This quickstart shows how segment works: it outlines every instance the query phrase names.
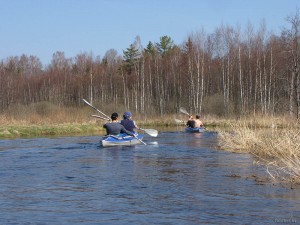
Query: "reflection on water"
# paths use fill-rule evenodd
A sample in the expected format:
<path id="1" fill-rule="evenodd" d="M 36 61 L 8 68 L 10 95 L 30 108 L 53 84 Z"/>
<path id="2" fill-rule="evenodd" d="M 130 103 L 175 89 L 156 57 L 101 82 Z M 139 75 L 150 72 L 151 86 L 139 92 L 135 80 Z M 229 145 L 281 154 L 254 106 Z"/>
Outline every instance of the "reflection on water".
<path id="1" fill-rule="evenodd" d="M 259 184 L 252 177 L 260 175 L 265 177 L 265 171 L 253 165 L 251 157 L 245 154 L 235 154 L 216 150 L 217 142 L 217 133 L 211 132 L 188 134 L 178 130 L 161 132 L 157 138 L 146 136 L 144 140 L 149 145 L 128 146 L 101 148 L 99 142 L 99 136 L 4 140 L 0 141 L 0 156 L 1 160 L 0 171 L 1 180 L 0 189 L 0 224 L 200 224 L 204 223 L 221 224 L 272 224 L 291 219 L 299 223 L 300 200 L 299 190 L 293 190 L 269 183 Z"/>

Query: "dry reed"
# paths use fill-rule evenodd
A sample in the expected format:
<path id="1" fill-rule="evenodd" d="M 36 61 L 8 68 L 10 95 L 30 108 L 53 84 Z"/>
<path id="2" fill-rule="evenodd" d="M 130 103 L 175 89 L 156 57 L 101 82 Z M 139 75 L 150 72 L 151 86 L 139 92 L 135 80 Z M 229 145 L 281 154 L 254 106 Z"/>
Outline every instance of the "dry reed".
<path id="1" fill-rule="evenodd" d="M 237 123 L 231 125 L 230 131 L 219 130 L 220 146 L 223 149 L 235 152 L 246 152 L 255 156 L 256 162 L 258 164 L 266 166 L 267 173 L 276 181 L 289 181 L 299 183 L 300 181 L 300 132 L 298 123 L 289 123 L 285 120 L 274 119 L 270 120 L 265 119 L 260 121 L 260 126 L 265 127 L 263 128 L 258 128 L 257 124 L 253 124 L 253 121 L 251 122 L 240 121 Z M 266 127 L 271 127 L 268 129 L 264 129 Z"/>

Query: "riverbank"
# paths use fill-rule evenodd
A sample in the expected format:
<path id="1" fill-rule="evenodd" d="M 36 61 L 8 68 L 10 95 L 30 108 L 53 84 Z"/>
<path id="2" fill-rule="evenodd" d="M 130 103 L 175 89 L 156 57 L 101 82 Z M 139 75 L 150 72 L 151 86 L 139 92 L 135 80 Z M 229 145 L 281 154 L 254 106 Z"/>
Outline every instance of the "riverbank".
<path id="1" fill-rule="evenodd" d="M 89 107 L 76 108 L 68 107 L 60 109 L 50 110 L 45 106 L 49 105 L 47 104 L 37 109 L 31 107 L 17 108 L 2 114 L 0 114 L 0 138 L 21 138 L 26 137 L 49 136 L 57 136 L 59 135 L 66 136 L 91 134 L 100 135 L 104 134 L 103 124 L 108 121 L 100 119 L 90 116 L 93 114 L 97 114 Z M 139 127 L 161 128 L 166 127 L 183 125 L 175 122 L 174 118 L 186 119 L 186 116 L 182 115 L 165 115 L 164 117 L 156 116 L 135 114 L 134 119 Z M 213 121 L 209 123 L 215 126 L 215 122 Z"/>
<path id="2" fill-rule="evenodd" d="M 46 124 L 40 125 L 36 124 L 30 125 L 24 124 L 22 125 L 0 125 L 0 138 L 16 138 L 29 137 L 52 136 L 57 136 L 62 135 L 60 136 L 71 135 L 76 135 L 91 134 L 95 133 L 96 134 L 101 132 L 102 128 L 94 124 L 52 124 L 44 125 Z"/>
<path id="3" fill-rule="evenodd" d="M 300 183 L 300 136 L 299 123 L 293 123 L 283 123 L 279 126 L 274 123 L 270 123 L 270 127 L 266 129 L 266 127 L 257 127 L 252 124 L 239 123 L 231 124 L 229 129 L 225 130 L 217 129 L 219 134 L 218 136 L 220 141 L 220 149 L 238 153 L 248 153 L 254 156 L 255 164 L 262 165 L 266 168 L 266 171 L 275 182 Z"/>
<path id="4" fill-rule="evenodd" d="M 62 114 L 54 114 L 41 116 L 35 114 L 31 114 L 26 117 L 24 115 L 17 117 L 16 116 L 0 115 L 0 138 L 15 138 L 24 137 L 45 136 L 70 135 L 99 134 L 103 134 L 104 131 L 103 126 L 107 121 L 88 116 L 88 112 L 82 111 L 77 111 L 76 113 L 66 112 Z M 269 128 L 273 130 L 278 129 L 294 129 L 298 127 L 297 123 L 287 117 L 274 118 L 266 117 L 246 117 L 237 119 L 233 118 L 219 118 L 208 115 L 202 118 L 202 119 L 207 129 L 216 129 L 223 135 L 225 135 L 224 130 L 232 131 L 243 130 L 249 133 L 251 129 L 267 129 Z M 187 119 L 181 115 L 167 115 L 163 117 L 148 117 L 137 115 L 134 118 L 139 127 L 161 129 L 167 127 L 184 126 L 184 123 L 176 123 L 175 118 L 183 120 Z M 240 149 L 248 148 L 248 146 L 241 147 Z M 229 146 L 227 142 L 224 146 Z M 229 140 L 227 135 L 225 139 Z M 231 137 L 239 137 L 235 135 Z"/>
<path id="5" fill-rule="evenodd" d="M 66 136 L 92 134 L 98 135 L 102 135 L 104 132 L 103 124 L 107 122 L 102 120 L 86 116 L 79 116 L 75 118 L 73 116 L 56 118 L 51 116 L 47 117 L 29 117 L 25 119 L 16 119 L 12 117 L 6 116 L 0 116 L 0 138 L 20 138 L 27 137 L 50 136 L 60 136 L 58 135 Z M 177 124 L 173 121 L 169 119 L 152 118 L 150 119 L 136 120 L 137 124 L 141 127 L 163 127 L 176 126 Z M 73 123 L 70 118 L 74 118 Z"/>

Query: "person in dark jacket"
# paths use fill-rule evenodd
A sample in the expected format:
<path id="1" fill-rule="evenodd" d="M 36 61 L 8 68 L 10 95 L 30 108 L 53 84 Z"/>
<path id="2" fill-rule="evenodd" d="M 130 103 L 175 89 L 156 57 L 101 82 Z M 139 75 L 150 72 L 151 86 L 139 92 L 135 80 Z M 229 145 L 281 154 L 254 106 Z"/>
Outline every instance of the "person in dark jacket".
<path id="1" fill-rule="evenodd" d="M 186 124 L 186 126 L 191 128 L 195 128 L 195 121 L 192 115 L 190 115 L 188 120 Z"/>
<path id="2" fill-rule="evenodd" d="M 106 130 L 107 135 L 117 135 L 121 133 L 125 133 L 131 136 L 137 136 L 134 133 L 129 131 L 125 129 L 123 125 L 121 125 L 118 121 L 118 114 L 116 113 L 112 113 L 111 118 L 112 122 L 109 122 L 103 125 L 103 126 Z"/>
<path id="3" fill-rule="evenodd" d="M 139 129 L 136 124 L 134 120 L 133 122 L 132 118 L 131 120 L 132 116 L 131 112 L 125 112 L 123 116 L 123 120 L 121 120 L 121 123 L 125 128 L 126 129 L 131 132 L 135 132 L 135 129 Z"/>

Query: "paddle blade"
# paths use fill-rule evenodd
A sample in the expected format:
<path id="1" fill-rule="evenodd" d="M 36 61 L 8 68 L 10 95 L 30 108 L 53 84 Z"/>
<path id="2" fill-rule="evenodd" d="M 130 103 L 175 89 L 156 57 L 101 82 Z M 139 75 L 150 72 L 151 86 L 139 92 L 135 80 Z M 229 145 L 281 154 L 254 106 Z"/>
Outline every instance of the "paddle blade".
<path id="1" fill-rule="evenodd" d="M 83 99 L 82 99 L 86 104 L 101 114 L 105 117 L 110 120 L 110 117 L 109 117 L 98 109 L 88 102 L 87 100 Z"/>
<path id="2" fill-rule="evenodd" d="M 180 123 L 186 123 L 183 121 L 175 118 L 175 122 Z"/>
<path id="3" fill-rule="evenodd" d="M 144 131 L 148 134 L 153 137 L 157 137 L 158 135 L 158 131 L 154 129 L 145 129 L 139 128 Z"/>
<path id="4" fill-rule="evenodd" d="M 109 119 L 98 115 L 90 115 L 93 117 L 105 120 L 110 121 Z"/>
<path id="5" fill-rule="evenodd" d="M 186 110 L 186 109 L 182 107 L 179 108 L 181 109 L 179 109 L 181 113 L 187 114 L 189 117 L 190 115 Z"/>
<path id="6" fill-rule="evenodd" d="M 94 109 L 97 110 L 95 107 L 90 104 L 87 100 L 83 99 L 82 99 L 85 103 Z"/>

